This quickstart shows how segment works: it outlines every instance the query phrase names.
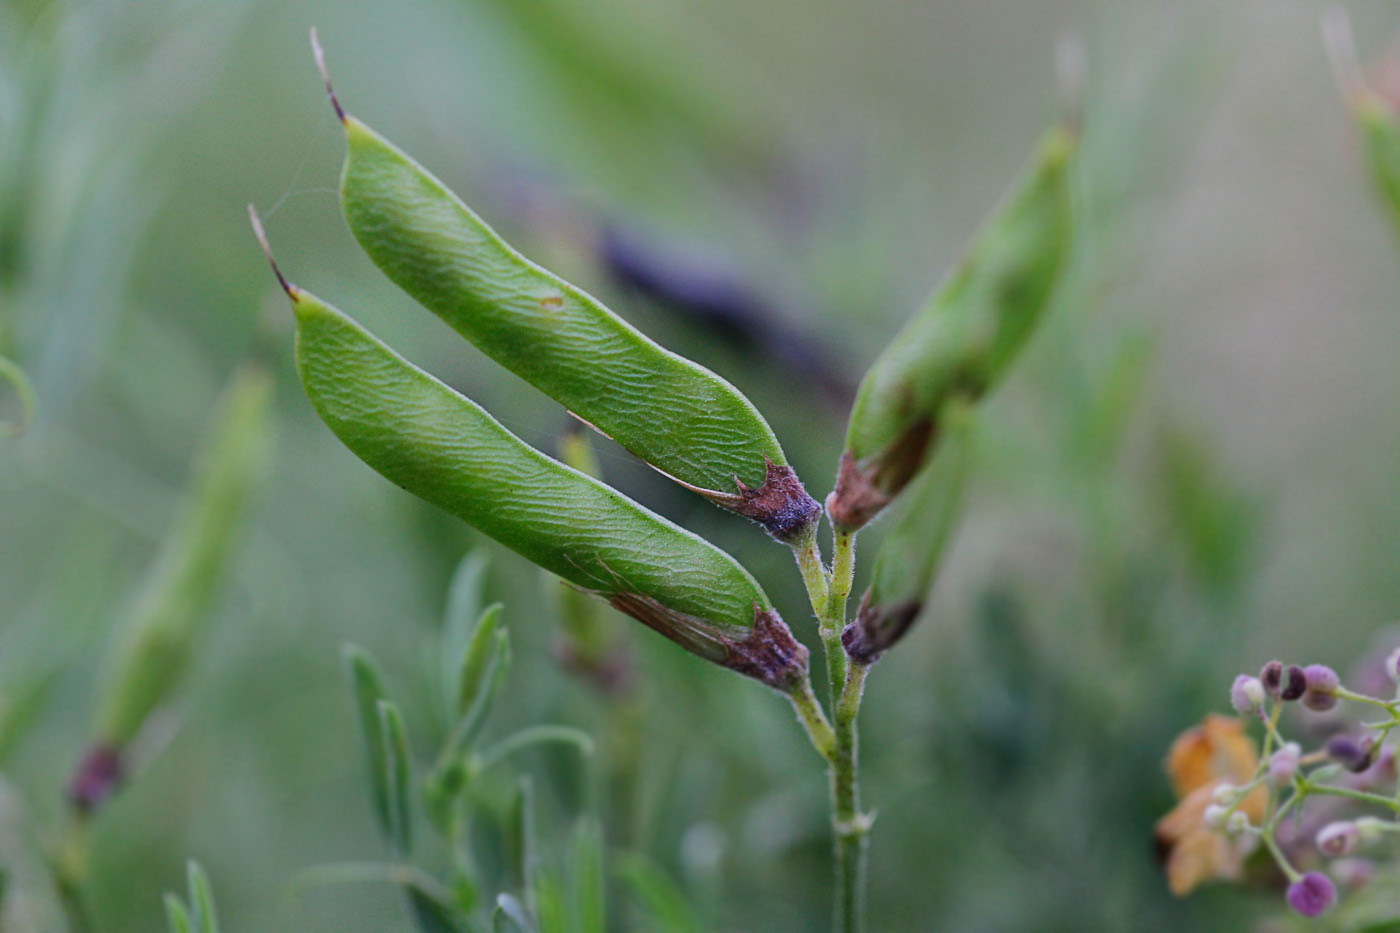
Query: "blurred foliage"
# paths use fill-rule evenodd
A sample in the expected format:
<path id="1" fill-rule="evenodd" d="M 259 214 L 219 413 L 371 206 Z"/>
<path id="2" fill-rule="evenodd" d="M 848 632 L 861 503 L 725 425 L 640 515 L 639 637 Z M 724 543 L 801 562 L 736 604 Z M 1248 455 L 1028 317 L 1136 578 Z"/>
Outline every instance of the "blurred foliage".
<path id="1" fill-rule="evenodd" d="M 318 24 L 342 95 L 558 272 L 593 289 L 650 335 L 729 377 L 762 408 L 815 495 L 834 472 L 844 408 L 759 341 L 735 341 L 610 268 L 597 236 L 605 226 L 719 265 L 785 333 L 800 335 L 851 385 L 984 216 L 1054 106 L 1049 80 L 1054 32 L 1081 30 L 1092 64 L 1080 193 L 1087 216 L 1069 285 L 1021 369 L 983 415 L 968 514 L 922 622 L 873 676 L 865 709 L 865 795 L 879 812 L 872 851 L 871 928 L 885 930 L 1238 929 L 1278 903 L 1219 888 L 1173 900 L 1151 850 L 1152 824 L 1173 802 L 1160 762 L 1175 733 L 1220 703 L 1232 673 L 1274 653 L 1345 663 L 1400 606 L 1396 342 L 1400 337 L 1394 254 L 1318 41 L 1314 6 L 1082 0 L 921 3 L 421 0 L 390 5 L 320 0 L 14 0 L 0 5 L 0 354 L 29 374 L 39 405 L 30 431 L 0 441 L 0 844 L 6 930 L 51 930 L 58 921 L 43 865 L 116 628 L 177 507 L 186 469 L 219 388 L 250 347 L 260 316 L 287 343 L 285 311 L 244 223 L 246 201 L 264 209 L 284 263 L 311 289 L 355 295 L 369 327 L 484 404 L 529 442 L 553 450 L 563 413 L 457 341 L 374 275 L 339 222 L 332 194 L 340 148 L 304 39 Z M 557 585 L 371 475 L 315 420 L 283 358 L 277 364 L 278 461 L 178 706 L 179 732 L 94 828 L 89 898 L 101 930 L 155 929 L 191 855 L 215 878 L 225 930 L 412 930 L 392 886 L 337 886 L 288 895 L 289 878 L 378 846 L 336 647 L 354 641 L 395 672 L 426 672 L 454 662 L 424 642 L 462 552 L 493 555 L 483 600 L 509 606 L 514 664 L 491 719 L 502 736 L 549 721 L 591 732 L 600 746 L 591 764 L 550 745 L 521 754 L 545 840 L 545 910 L 596 857 L 596 829 L 565 845 L 576 814 L 599 820 L 608 875 L 647 907 L 639 929 L 821 929 L 829 906 L 825 788 L 801 733 L 773 698 L 622 622 L 631 682 L 622 698 L 560 660 Z M 630 495 L 723 545 L 754 571 L 796 628 L 804 600 L 782 549 L 599 442 L 601 472 Z M 424 673 L 397 684 L 414 755 L 445 721 Z M 1353 11 L 1370 54 L 1397 25 L 1391 7 L 1358 2 Z M 10 386 L 0 384 L 0 421 L 14 411 Z"/>

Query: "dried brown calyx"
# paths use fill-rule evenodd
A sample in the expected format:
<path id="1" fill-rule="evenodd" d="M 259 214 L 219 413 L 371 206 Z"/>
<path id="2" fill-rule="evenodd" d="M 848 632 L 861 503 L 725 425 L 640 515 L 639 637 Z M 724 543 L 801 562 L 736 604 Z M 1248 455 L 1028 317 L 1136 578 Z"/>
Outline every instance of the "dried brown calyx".
<path id="1" fill-rule="evenodd" d="M 722 627 L 668 608 L 654 599 L 640 594 L 624 592 L 610 596 L 611 604 L 694 654 L 762 682 L 782 692 L 787 692 L 807 677 L 809 650 L 797 641 L 776 611 L 755 605 L 754 624 L 742 638 L 736 638 Z"/>
<path id="2" fill-rule="evenodd" d="M 878 455 L 857 460 L 848 449 L 842 456 L 835 488 L 826 501 L 826 509 L 833 523 L 843 531 L 853 531 L 862 527 L 875 517 L 908 483 L 923 464 L 937 433 L 935 422 L 929 418 L 917 422 Z"/>
<path id="3" fill-rule="evenodd" d="M 739 491 L 737 495 L 704 492 L 716 504 L 734 511 L 760 524 L 770 536 L 783 543 L 794 544 L 813 533 L 822 511 L 820 504 L 808 494 L 791 466 L 777 464 L 765 457 L 765 480 L 759 487 L 749 487 L 735 476 L 735 481 Z"/>
<path id="4" fill-rule="evenodd" d="M 916 619 L 922 607 L 922 601 L 911 600 L 889 605 L 874 606 L 870 604 L 870 593 L 866 592 L 856 618 L 842 632 L 842 643 L 849 657 L 858 663 L 871 664 L 905 635 Z"/>

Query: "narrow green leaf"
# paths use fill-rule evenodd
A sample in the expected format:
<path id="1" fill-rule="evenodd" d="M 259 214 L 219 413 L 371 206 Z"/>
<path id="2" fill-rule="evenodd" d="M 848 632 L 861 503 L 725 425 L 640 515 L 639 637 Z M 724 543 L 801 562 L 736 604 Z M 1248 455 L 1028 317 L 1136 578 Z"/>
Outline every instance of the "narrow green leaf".
<path id="1" fill-rule="evenodd" d="M 595 821 L 585 820 L 579 826 L 574 835 L 570 874 L 573 903 L 572 907 L 573 929 L 576 933 L 606 933 L 606 884 L 602 833 Z"/>
<path id="2" fill-rule="evenodd" d="M 842 641 L 851 658 L 868 663 L 875 660 L 903 636 L 921 612 L 926 597 L 935 580 L 947 542 L 960 520 L 973 447 L 971 407 L 955 404 L 944 415 L 945 438 L 932 459 L 910 485 L 904 497 L 904 507 L 877 552 L 871 582 L 856 618 L 843 632 Z"/>
<path id="3" fill-rule="evenodd" d="M 481 678 L 481 685 L 465 715 L 459 722 L 449 740 L 449 751 L 445 757 L 445 761 L 460 761 L 472 745 L 488 719 L 508 673 L 511 660 L 509 630 L 501 627 L 494 635 L 489 651 L 489 660 Z"/>
<path id="4" fill-rule="evenodd" d="M 631 892 L 647 921 L 641 928 L 662 933 L 704 933 L 706 926 L 679 887 L 653 862 L 639 853 L 630 853 L 619 859 L 616 874 Z"/>
<path id="5" fill-rule="evenodd" d="M 534 888 L 535 902 L 535 912 L 539 933 L 572 933 L 572 929 L 563 882 L 555 872 L 541 870 L 537 875 Z"/>
<path id="6" fill-rule="evenodd" d="M 164 903 L 169 933 L 197 933 L 196 929 L 191 925 L 191 918 L 186 907 L 177 896 L 167 893 L 164 897 Z"/>
<path id="7" fill-rule="evenodd" d="M 187 867 L 189 902 L 196 919 L 198 933 L 219 933 L 219 922 L 211 888 L 207 876 L 197 862 L 190 861 Z"/>
<path id="8" fill-rule="evenodd" d="M 347 645 L 342 653 L 349 674 L 354 702 L 367 753 L 367 763 L 371 784 L 373 805 L 382 831 L 387 839 L 393 839 L 391 793 L 388 779 L 391 769 L 386 757 L 386 745 L 378 705 L 388 699 L 382 676 L 372 657 L 363 649 L 354 645 Z"/>
<path id="9" fill-rule="evenodd" d="M 187 669 L 196 637 L 231 563 L 236 534 L 265 469 L 269 444 L 268 416 L 272 395 L 271 375 L 260 366 L 247 364 L 235 374 L 213 418 L 209 438 L 195 461 L 186 500 L 145 581 L 113 658 L 99 703 L 97 729 L 99 742 L 118 750 L 126 745 L 155 707 L 166 700 Z"/>
<path id="10" fill-rule="evenodd" d="M 389 836 L 395 852 L 403 858 L 412 853 L 413 827 L 411 760 L 406 732 L 400 711 L 391 701 L 379 700 L 376 706 L 383 748 L 384 785 L 386 789 L 389 808 Z"/>
<path id="11" fill-rule="evenodd" d="M 657 345 L 591 296 L 521 256 L 426 169 L 354 117 L 343 118 L 349 146 L 340 188 L 348 225 L 368 254 L 388 277 L 488 355 L 659 470 L 723 506 L 753 517 L 782 541 L 811 532 L 821 512 L 788 466 L 776 437 L 750 401 L 718 375 Z"/>
<path id="12" fill-rule="evenodd" d="M 534 799 L 533 784 L 528 776 L 521 776 L 516 793 L 507 812 L 504 839 L 507 864 L 511 867 L 512 879 L 516 887 L 523 892 L 528 905 L 533 897 L 536 854 L 534 836 Z"/>
<path id="13" fill-rule="evenodd" d="M 465 655 L 482 610 L 481 601 L 489 559 L 484 552 L 474 551 L 467 554 L 458 564 L 450 585 L 444 620 L 442 639 L 442 681 L 445 692 L 445 708 L 452 711 L 461 692 L 459 680 L 462 659 Z"/>
<path id="14" fill-rule="evenodd" d="M 791 635 L 752 576 L 728 554 L 607 487 L 525 445 L 471 401 L 407 362 L 345 315 L 298 288 L 288 286 L 298 320 L 297 363 L 309 397 L 325 422 L 356 455 L 396 484 L 459 517 L 558 576 L 605 599 L 700 656 L 785 690 L 806 670 L 806 651 Z"/>
<path id="15" fill-rule="evenodd" d="M 496 650 L 496 634 L 503 606 L 498 603 L 484 609 L 478 618 L 465 652 L 461 656 L 459 673 L 457 677 L 458 689 L 454 706 L 457 716 L 464 715 L 477 700 L 479 695 L 490 685 L 489 661 Z"/>
<path id="16" fill-rule="evenodd" d="M 864 377 L 851 413 L 836 489 L 826 504 L 833 521 L 846 530 L 861 527 L 883 509 L 922 467 L 928 450 L 940 436 L 944 411 L 952 399 L 977 399 L 995 386 L 1036 329 L 1065 267 L 1071 244 L 1071 166 L 1078 139 L 1077 129 L 1057 125 L 1043 139 L 1029 166 L 1008 198 L 979 231 L 960 265 L 885 349 Z"/>

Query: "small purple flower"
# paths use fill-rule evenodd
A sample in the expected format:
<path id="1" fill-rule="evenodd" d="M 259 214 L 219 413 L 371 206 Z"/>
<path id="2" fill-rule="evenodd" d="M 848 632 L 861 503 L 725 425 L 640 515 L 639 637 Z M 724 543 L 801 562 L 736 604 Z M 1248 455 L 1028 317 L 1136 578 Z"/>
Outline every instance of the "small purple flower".
<path id="1" fill-rule="evenodd" d="M 1370 736 L 1357 741 L 1344 736 L 1336 736 L 1328 741 L 1326 748 L 1328 756 L 1341 764 L 1351 773 L 1360 773 L 1366 771 L 1375 761 L 1379 751 L 1379 747 Z"/>
<path id="2" fill-rule="evenodd" d="M 1393 681 L 1400 683 L 1400 649 L 1396 649 L 1385 659 L 1385 671 L 1388 677 Z"/>
<path id="3" fill-rule="evenodd" d="M 1361 833 L 1358 826 L 1352 821 L 1335 821 L 1324 826 L 1316 835 L 1315 842 L 1318 849 L 1325 857 L 1334 858 L 1348 855 L 1355 851 L 1359 843 Z"/>
<path id="4" fill-rule="evenodd" d="M 1301 748 L 1297 743 L 1289 742 L 1274 752 L 1270 759 L 1269 766 L 1269 779 L 1276 786 L 1284 786 L 1290 784 L 1297 771 L 1301 755 Z"/>
<path id="5" fill-rule="evenodd" d="M 1337 896 L 1335 886 L 1327 876 L 1318 872 L 1309 872 L 1289 886 L 1287 893 L 1287 900 L 1291 908 L 1300 915 L 1307 917 L 1317 917 L 1331 909 L 1336 904 Z"/>
<path id="6" fill-rule="evenodd" d="M 1230 692 L 1231 703 L 1236 712 L 1242 715 L 1251 715 L 1259 712 L 1265 700 L 1265 691 L 1259 679 L 1242 673 L 1237 677 L 1232 686 Z"/>
<path id="7" fill-rule="evenodd" d="M 1302 699 L 1304 706 L 1316 712 L 1325 712 L 1337 706 L 1337 691 L 1340 685 L 1339 677 L 1333 669 L 1324 665 L 1316 664 L 1308 666 L 1305 670 L 1306 686 Z"/>
<path id="8" fill-rule="evenodd" d="M 1286 672 L 1286 678 L 1281 689 L 1280 698 L 1285 701 L 1297 700 L 1304 695 L 1307 685 L 1307 680 L 1305 670 L 1297 665 L 1291 665 Z"/>
<path id="9" fill-rule="evenodd" d="M 1258 679 L 1268 695 L 1275 698 L 1279 697 L 1283 686 L 1285 674 L 1285 667 L 1281 661 L 1275 660 L 1267 663 L 1262 669 Z"/>

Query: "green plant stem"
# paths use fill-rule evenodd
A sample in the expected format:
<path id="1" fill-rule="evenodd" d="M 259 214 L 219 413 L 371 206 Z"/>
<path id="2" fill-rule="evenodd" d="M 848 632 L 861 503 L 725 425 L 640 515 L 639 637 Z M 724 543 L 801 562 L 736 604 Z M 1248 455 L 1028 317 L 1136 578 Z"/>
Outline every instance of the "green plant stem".
<path id="1" fill-rule="evenodd" d="M 1330 785 L 1322 784 L 1301 783 L 1300 788 L 1304 794 L 1319 794 L 1342 797 L 1382 807 L 1394 812 L 1400 813 L 1400 804 L 1393 798 L 1378 794 Z"/>
<path id="2" fill-rule="evenodd" d="M 834 535 L 833 563 L 825 601 L 813 601 L 827 661 L 828 684 L 831 698 L 834 739 L 828 761 L 830 777 L 836 877 L 835 928 L 842 933 L 856 933 L 862 927 L 868 817 L 860 811 L 858 779 L 858 716 L 868 664 L 849 664 L 840 635 L 845 624 L 846 606 L 853 582 L 855 533 L 838 531 Z"/>
<path id="3" fill-rule="evenodd" d="M 863 911 L 867 840 L 870 818 L 860 811 L 858 779 L 858 735 L 857 720 L 865 678 L 870 665 L 852 662 L 848 667 L 844 685 L 836 702 L 834 712 L 836 745 L 832 763 L 833 826 L 835 837 L 836 867 L 838 884 L 836 909 L 838 929 L 847 933 L 860 930 Z"/>
<path id="4" fill-rule="evenodd" d="M 837 530 L 834 534 L 834 547 L 831 579 L 828 591 L 828 604 L 827 611 L 831 619 L 844 623 L 845 609 L 846 603 L 851 591 L 854 575 L 855 541 L 857 532 Z"/>
<path id="5" fill-rule="evenodd" d="M 814 531 L 806 540 L 793 549 L 807 594 L 814 611 L 820 616 L 822 606 L 827 603 L 829 592 L 829 582 L 827 572 L 823 565 L 820 548 Z"/>
<path id="6" fill-rule="evenodd" d="M 831 761 L 836 745 L 835 734 L 813 691 L 810 678 L 802 680 L 796 689 L 789 693 L 789 698 L 813 746 L 824 759 Z"/>

